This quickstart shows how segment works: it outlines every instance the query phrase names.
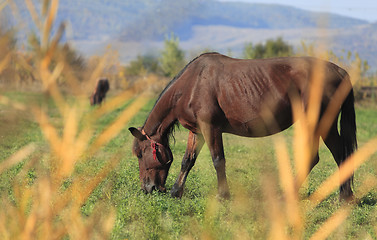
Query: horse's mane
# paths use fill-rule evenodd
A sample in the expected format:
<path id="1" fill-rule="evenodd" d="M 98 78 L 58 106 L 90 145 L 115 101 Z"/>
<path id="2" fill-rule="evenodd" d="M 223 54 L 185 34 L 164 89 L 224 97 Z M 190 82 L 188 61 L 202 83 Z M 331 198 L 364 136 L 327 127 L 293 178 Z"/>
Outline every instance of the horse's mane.
<path id="1" fill-rule="evenodd" d="M 151 111 L 152 112 L 156 105 L 164 94 L 177 80 L 185 71 L 188 67 L 188 66 L 199 58 L 204 55 L 213 54 L 219 54 L 216 52 L 206 52 L 208 53 L 203 53 L 191 60 L 167 85 L 164 89 L 160 94 L 155 103 Z M 175 143 L 174 133 L 176 127 L 179 127 L 179 123 L 178 120 L 176 120 L 168 127 L 166 135 L 168 142 L 171 136 L 174 140 Z M 145 125 L 147 120 L 146 120 L 144 124 Z"/>

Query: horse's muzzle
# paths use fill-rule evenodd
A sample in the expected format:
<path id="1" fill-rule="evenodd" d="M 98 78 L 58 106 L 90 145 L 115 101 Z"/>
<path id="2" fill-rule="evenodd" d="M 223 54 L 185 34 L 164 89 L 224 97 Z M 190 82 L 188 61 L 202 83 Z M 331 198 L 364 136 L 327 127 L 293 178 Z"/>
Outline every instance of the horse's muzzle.
<path id="1" fill-rule="evenodd" d="M 157 191 L 165 193 L 166 191 L 166 187 L 158 185 L 157 187 L 155 184 L 151 183 L 147 182 L 149 183 L 144 183 L 143 187 L 142 185 L 142 190 L 146 193 L 151 193 L 155 190 L 157 190 Z"/>

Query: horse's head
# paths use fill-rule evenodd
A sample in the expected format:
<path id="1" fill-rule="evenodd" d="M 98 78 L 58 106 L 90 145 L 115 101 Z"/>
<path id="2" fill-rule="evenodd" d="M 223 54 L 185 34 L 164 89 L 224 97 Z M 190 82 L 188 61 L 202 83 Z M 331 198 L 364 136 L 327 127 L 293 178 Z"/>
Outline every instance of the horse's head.
<path id="1" fill-rule="evenodd" d="M 142 190 L 148 193 L 152 192 L 154 190 L 158 190 L 162 192 L 166 192 L 165 184 L 168 173 L 173 157 L 172 153 L 169 147 L 155 141 L 150 138 L 145 132 L 135 128 L 129 128 L 129 130 L 135 138 L 133 145 L 133 154 L 137 156 L 139 163 L 139 167 L 141 186 Z"/>

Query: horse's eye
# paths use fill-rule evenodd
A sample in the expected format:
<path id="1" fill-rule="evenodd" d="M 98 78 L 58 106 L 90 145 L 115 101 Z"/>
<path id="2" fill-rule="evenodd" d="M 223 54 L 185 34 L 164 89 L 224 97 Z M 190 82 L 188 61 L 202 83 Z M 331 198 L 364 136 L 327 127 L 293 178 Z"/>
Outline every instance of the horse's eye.
<path id="1" fill-rule="evenodd" d="M 137 154 L 137 158 L 141 159 L 142 157 L 142 153 L 140 152 L 138 153 Z"/>

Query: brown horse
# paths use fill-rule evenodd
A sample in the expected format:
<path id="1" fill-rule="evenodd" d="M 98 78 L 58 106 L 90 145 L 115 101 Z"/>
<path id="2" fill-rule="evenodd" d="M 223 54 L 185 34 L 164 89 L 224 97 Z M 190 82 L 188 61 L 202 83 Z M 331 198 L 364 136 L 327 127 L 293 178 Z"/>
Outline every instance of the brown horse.
<path id="1" fill-rule="evenodd" d="M 97 82 L 95 89 L 90 98 L 90 101 L 91 105 L 101 104 L 104 99 L 105 99 L 107 91 L 109 90 L 109 83 L 108 79 L 104 78 L 103 79 L 99 79 Z"/>
<path id="2" fill-rule="evenodd" d="M 327 131 L 320 130 L 319 119 L 316 127 L 317 133 L 314 138 L 313 151 L 313 159 L 310 169 L 314 167 L 319 160 L 318 153 L 319 137 L 323 138 L 326 145 L 331 152 L 338 166 L 357 148 L 354 102 L 353 92 L 349 77 L 346 71 L 332 63 L 309 57 L 278 58 L 259 60 L 247 60 L 235 59 L 216 53 L 207 53 L 201 55 L 190 62 L 168 85 L 158 98 L 143 127 L 139 128 L 128 128 L 135 138 L 132 152 L 137 156 L 139 161 L 140 179 L 143 191 L 150 192 L 154 190 L 166 191 L 165 184 L 168 173 L 173 157 L 169 145 L 169 138 L 172 134 L 175 125 L 179 123 L 184 127 L 190 130 L 188 138 L 186 153 L 183 158 L 180 173 L 171 191 L 171 195 L 175 197 L 181 197 L 186 179 L 204 143 L 208 145 L 217 175 L 219 196 L 229 198 L 229 191 L 225 169 L 225 161 L 222 134 L 229 133 L 247 137 L 262 137 L 281 132 L 293 124 L 292 104 L 293 98 L 300 102 L 306 112 L 308 104 L 310 87 L 318 65 L 322 67 L 323 79 L 323 92 L 318 112 L 320 120 L 332 100 L 338 95 L 337 90 L 341 87 L 347 91 L 335 103 L 336 112 L 331 120 L 326 120 L 329 127 Z M 353 196 L 351 185 L 353 176 L 340 185 L 340 197 L 345 199 Z M 338 133 L 338 117 L 341 111 L 340 133 Z"/>

